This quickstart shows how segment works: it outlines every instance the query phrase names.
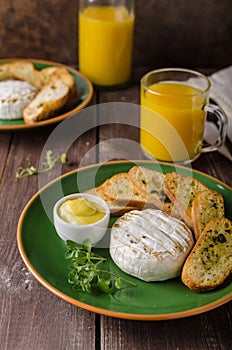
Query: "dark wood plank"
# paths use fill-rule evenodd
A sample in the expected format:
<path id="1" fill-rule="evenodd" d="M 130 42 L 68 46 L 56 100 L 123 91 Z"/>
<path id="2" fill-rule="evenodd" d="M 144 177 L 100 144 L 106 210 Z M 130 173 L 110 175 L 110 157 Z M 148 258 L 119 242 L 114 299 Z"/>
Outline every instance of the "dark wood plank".
<path id="1" fill-rule="evenodd" d="M 0 31 L 0 42 L 4 43 L 4 49 L 1 55 L 2 58 L 15 57 L 39 58 L 69 64 L 77 64 L 77 32 L 78 20 L 77 22 L 78 1 L 72 0 L 67 4 L 64 0 L 60 1 L 54 0 L 48 1 L 40 1 L 28 2 L 27 0 L 17 1 L 2 0 L 0 10 L 0 16 L 2 24 Z"/>
<path id="2" fill-rule="evenodd" d="M 232 186 L 232 166 L 231 161 L 230 161 L 219 153 L 220 152 L 214 152 L 206 154 L 202 154 L 199 159 L 196 160 L 193 164 L 193 168 L 205 172 L 218 179 L 224 182 L 230 186 Z"/>
<path id="3" fill-rule="evenodd" d="M 55 349 L 73 349 L 80 348 L 86 350 L 95 349 L 95 315 L 91 313 L 66 303 L 60 299 L 51 294 L 37 283 L 26 270 L 22 263 L 16 253 L 14 263 L 8 264 L 8 269 L 14 270 L 9 274 L 5 268 L 3 278 L 7 277 L 6 281 L 1 281 L 1 325 L 0 329 L 1 341 L 1 349 L 35 350 L 40 349 L 46 350 Z"/>
<path id="4" fill-rule="evenodd" d="M 1 183 L 2 176 L 5 168 L 5 164 L 7 160 L 9 150 L 11 142 L 12 136 L 10 133 L 6 133 L 4 134 L 0 134 L 0 181 Z"/>
<path id="5" fill-rule="evenodd" d="M 102 317 L 101 332 L 102 346 L 102 350 L 112 349 L 113 350 L 139 349 L 156 350 L 160 349 L 164 350 L 177 349 L 195 349 L 199 350 L 218 349 L 225 350 L 230 349 L 232 337 L 231 332 L 231 319 L 232 303 L 200 315 L 182 319 L 163 321 L 153 321 L 149 322 L 121 320 L 112 318 Z"/>
<path id="6" fill-rule="evenodd" d="M 180 67 L 224 67 L 231 64 L 231 60 L 226 58 L 227 54 L 223 47 L 231 52 L 231 35 L 232 31 L 231 26 L 231 4 L 229 0 L 216 3 L 209 0 L 192 2 L 190 3 L 183 0 L 169 2 L 168 0 L 156 1 L 149 1 L 137 1 L 136 6 L 137 14 L 135 32 L 134 58 L 136 67 L 143 66 L 149 66 L 154 68 L 179 66 Z"/>
<path id="7" fill-rule="evenodd" d="M 137 84 L 133 83 L 130 88 L 116 91 L 100 91 L 99 103 L 103 104 L 107 103 L 109 113 L 109 119 L 104 118 L 107 124 L 100 126 L 99 131 L 99 139 L 100 143 L 99 147 L 100 161 L 120 159 L 143 159 L 145 158 L 142 152 L 138 141 L 139 139 L 139 115 L 138 111 L 139 107 L 138 103 L 139 99 L 139 92 Z M 121 103 L 119 107 L 112 104 L 112 109 L 110 102 L 112 101 Z M 132 112 L 124 115 L 124 111 L 128 110 Z M 114 123 L 120 119 L 121 123 Z M 124 110 L 123 104 L 125 104 L 125 108 Z"/>

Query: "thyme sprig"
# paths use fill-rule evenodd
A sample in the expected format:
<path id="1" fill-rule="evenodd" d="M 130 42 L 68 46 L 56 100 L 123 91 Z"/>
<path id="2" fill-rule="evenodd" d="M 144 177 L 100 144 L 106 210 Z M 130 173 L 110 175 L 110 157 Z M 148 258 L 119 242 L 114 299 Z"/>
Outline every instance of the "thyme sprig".
<path id="1" fill-rule="evenodd" d="M 133 286 L 137 286 L 135 284 L 123 278 L 118 276 L 111 272 L 100 268 L 100 264 L 104 263 L 106 260 L 105 258 L 96 254 L 92 250 L 91 241 L 88 239 L 81 245 L 69 240 L 66 243 L 68 250 L 65 255 L 65 259 L 71 259 L 70 271 L 68 275 L 68 282 L 73 285 L 74 289 L 79 291 L 90 292 L 94 289 L 98 289 L 103 292 L 109 294 L 113 293 L 118 290 L 123 288 L 123 282 L 124 282 Z"/>
<path id="2" fill-rule="evenodd" d="M 33 166 L 27 167 L 25 168 L 21 166 L 18 169 L 16 173 L 16 178 L 21 178 L 32 175 L 36 174 L 43 173 L 47 172 L 53 169 L 56 163 L 60 161 L 63 164 L 67 163 L 66 162 L 66 154 L 64 153 L 60 155 L 54 155 L 53 151 L 51 150 L 47 150 L 45 156 L 45 160 L 46 161 L 42 162 L 42 167 L 39 169 Z"/>

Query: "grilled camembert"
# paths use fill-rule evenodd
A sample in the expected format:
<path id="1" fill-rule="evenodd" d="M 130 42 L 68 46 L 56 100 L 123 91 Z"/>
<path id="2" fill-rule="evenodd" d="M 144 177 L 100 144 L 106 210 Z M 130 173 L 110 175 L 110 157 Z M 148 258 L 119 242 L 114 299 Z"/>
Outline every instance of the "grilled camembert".
<path id="1" fill-rule="evenodd" d="M 118 218 L 114 224 L 111 231 L 110 250 L 111 257 L 117 266 L 123 271 L 144 281 L 160 281 L 179 276 L 183 264 L 194 244 L 192 233 L 190 229 L 183 222 L 168 215 L 159 210 L 153 209 L 147 209 L 142 211 L 134 210 Z"/>
<path id="2" fill-rule="evenodd" d="M 36 94 L 37 90 L 34 86 L 29 83 L 25 81 L 13 80 L 9 80 L 5 81 L 0 81 L 0 119 L 12 120 L 17 119 L 21 119 L 22 117 L 23 109 L 32 101 Z"/>

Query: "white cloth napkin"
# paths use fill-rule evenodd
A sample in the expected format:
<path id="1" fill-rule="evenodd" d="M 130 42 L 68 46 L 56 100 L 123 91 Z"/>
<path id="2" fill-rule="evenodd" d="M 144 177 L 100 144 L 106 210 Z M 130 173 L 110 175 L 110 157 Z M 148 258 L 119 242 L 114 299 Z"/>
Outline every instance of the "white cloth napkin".
<path id="1" fill-rule="evenodd" d="M 225 143 L 219 150 L 219 152 L 232 161 L 232 155 L 231 151 L 232 141 L 232 66 L 223 69 L 212 74 L 209 78 L 211 82 L 211 87 L 210 96 L 224 111 L 227 115 L 228 119 L 227 139 Z"/>

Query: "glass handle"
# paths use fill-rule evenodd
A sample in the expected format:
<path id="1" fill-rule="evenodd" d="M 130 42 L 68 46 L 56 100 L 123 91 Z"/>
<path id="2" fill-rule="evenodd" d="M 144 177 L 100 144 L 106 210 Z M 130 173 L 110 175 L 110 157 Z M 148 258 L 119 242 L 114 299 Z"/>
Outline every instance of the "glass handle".
<path id="1" fill-rule="evenodd" d="M 213 123 L 217 130 L 217 135 L 213 141 L 212 142 L 208 142 L 204 145 L 202 147 L 202 152 L 208 152 L 217 150 L 220 146 L 222 146 L 225 140 L 226 134 L 227 132 L 228 120 L 227 116 L 223 110 L 219 107 L 215 105 L 210 104 L 204 108 L 207 113 L 206 126 L 206 134 L 207 132 L 207 124 L 212 123 Z"/>

